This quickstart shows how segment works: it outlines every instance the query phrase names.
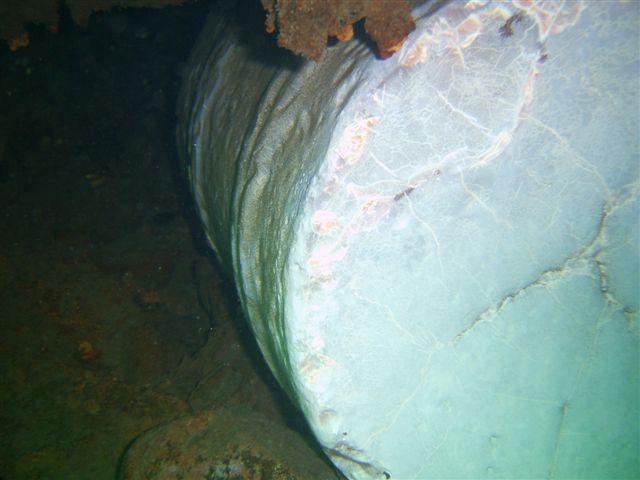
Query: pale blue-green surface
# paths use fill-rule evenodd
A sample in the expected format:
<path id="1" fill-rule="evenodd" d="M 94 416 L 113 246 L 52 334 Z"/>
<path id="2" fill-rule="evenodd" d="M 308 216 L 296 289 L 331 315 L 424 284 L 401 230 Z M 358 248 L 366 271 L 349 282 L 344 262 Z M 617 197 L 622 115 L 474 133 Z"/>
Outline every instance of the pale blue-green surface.
<path id="1" fill-rule="evenodd" d="M 262 61 L 233 28 L 211 18 L 193 55 L 183 95 L 180 138 L 189 155 L 191 182 L 209 239 L 223 262 L 233 271 L 243 305 L 267 361 L 285 389 L 300 406 L 328 455 L 349 478 L 630 478 L 639 477 L 638 305 L 639 301 L 639 17 L 637 4 L 620 2 L 546 2 L 521 11 L 511 2 L 452 2 L 430 16 L 425 8 L 416 10 L 417 26 L 399 53 L 385 62 L 375 59 L 364 46 L 352 43 L 330 49 L 321 64 L 306 63 L 297 69 Z"/>

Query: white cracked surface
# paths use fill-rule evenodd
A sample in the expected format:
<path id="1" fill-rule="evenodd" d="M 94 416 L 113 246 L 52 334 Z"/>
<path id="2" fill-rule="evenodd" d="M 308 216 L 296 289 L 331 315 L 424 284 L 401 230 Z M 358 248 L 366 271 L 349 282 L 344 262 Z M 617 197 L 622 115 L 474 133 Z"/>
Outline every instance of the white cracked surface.
<path id="1" fill-rule="evenodd" d="M 310 192 L 289 263 L 286 333 L 295 383 L 311 426 L 331 458 L 351 478 L 622 478 L 638 472 L 638 189 L 638 71 L 637 6 L 622 3 L 542 2 L 473 2 L 455 2 L 434 16 L 421 20 L 381 84 L 361 88 L 340 116 L 326 160 Z"/>

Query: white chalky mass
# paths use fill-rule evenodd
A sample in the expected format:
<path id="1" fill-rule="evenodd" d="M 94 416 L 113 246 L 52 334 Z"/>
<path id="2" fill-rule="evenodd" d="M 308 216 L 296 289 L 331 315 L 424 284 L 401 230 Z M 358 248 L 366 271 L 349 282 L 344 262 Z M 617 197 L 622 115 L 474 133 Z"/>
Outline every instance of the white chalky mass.
<path id="1" fill-rule="evenodd" d="M 635 478 L 639 473 L 638 306 L 639 302 L 639 11 L 633 2 L 584 2 L 480 1 L 450 2 L 435 11 L 430 2 L 413 10 L 417 26 L 398 53 L 384 62 L 374 57 L 367 46 L 353 41 L 328 49 L 322 61 L 288 69 L 250 54 L 236 27 L 212 16 L 193 54 L 181 102 L 181 138 L 196 200 L 210 242 L 221 259 L 232 270 L 243 307 L 265 357 L 281 385 L 302 410 L 325 453 L 349 479 L 510 478 Z M 231 123 L 220 118 L 233 105 L 237 113 Z"/>

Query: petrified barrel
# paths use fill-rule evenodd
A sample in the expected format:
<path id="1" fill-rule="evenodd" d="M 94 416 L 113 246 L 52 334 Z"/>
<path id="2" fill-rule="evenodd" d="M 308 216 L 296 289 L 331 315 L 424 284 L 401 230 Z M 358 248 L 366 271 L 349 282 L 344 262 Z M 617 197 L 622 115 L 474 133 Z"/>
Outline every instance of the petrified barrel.
<path id="1" fill-rule="evenodd" d="M 194 197 L 211 245 L 233 277 L 244 309 L 269 367 L 305 416 L 328 456 L 350 478 L 632 478 L 638 471 L 638 303 L 639 247 L 638 8 L 631 2 L 468 2 L 451 2 L 438 9 L 427 4 L 413 11 L 417 26 L 398 53 L 383 62 L 365 44 L 354 41 L 329 48 L 321 62 L 296 63 L 260 44 L 260 36 L 229 17 L 211 16 L 191 57 L 181 96 L 179 138 Z"/>

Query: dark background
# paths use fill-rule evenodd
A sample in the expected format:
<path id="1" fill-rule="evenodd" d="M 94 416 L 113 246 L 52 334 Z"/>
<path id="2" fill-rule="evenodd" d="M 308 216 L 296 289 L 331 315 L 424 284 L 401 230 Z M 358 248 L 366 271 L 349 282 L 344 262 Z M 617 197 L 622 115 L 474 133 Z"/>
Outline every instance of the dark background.
<path id="1" fill-rule="evenodd" d="M 58 34 L 51 34 L 43 28 L 29 26 L 30 46 L 13 52 L 0 43 L 0 479 L 114 479 L 128 445 L 146 430 L 206 411 L 242 412 L 244 408 L 283 428 L 294 430 L 313 466 L 321 456 L 300 415 L 288 402 L 265 367 L 241 312 L 229 279 L 223 278 L 202 235 L 175 148 L 175 106 L 184 65 L 207 14 L 209 2 L 200 2 L 175 8 L 112 11 L 93 15 L 87 27 L 76 27 L 64 13 Z M 320 478 L 334 477 L 324 463 L 323 468 L 309 467 Z M 252 433 L 257 448 L 273 439 Z"/>

